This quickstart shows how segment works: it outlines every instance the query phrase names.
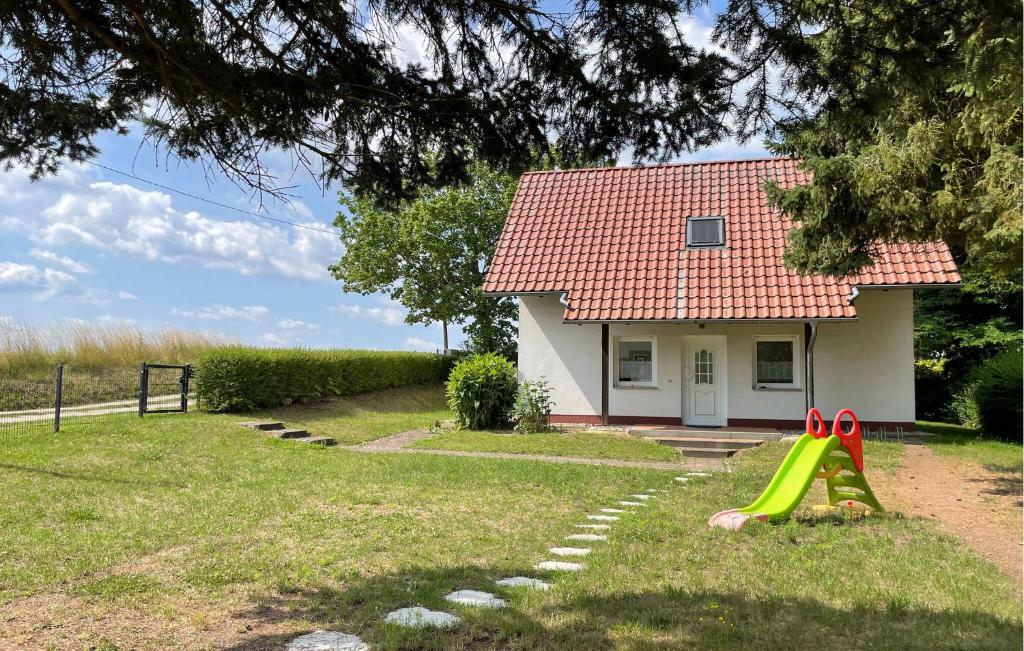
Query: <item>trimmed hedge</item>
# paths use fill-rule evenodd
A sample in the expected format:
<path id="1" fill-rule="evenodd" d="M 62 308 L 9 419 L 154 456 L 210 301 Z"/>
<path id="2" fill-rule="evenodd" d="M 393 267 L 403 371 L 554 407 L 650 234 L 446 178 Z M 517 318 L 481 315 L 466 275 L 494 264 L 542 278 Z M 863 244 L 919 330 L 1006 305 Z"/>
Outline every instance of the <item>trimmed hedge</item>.
<path id="1" fill-rule="evenodd" d="M 429 353 L 352 350 L 264 349 L 236 346 L 212 348 L 200 354 L 193 364 L 195 391 L 202 407 L 211 411 L 245 411 L 260 408 L 270 408 L 297 402 L 313 401 L 332 396 L 344 396 L 404 386 L 443 383 L 452 367 L 452 359 Z"/>

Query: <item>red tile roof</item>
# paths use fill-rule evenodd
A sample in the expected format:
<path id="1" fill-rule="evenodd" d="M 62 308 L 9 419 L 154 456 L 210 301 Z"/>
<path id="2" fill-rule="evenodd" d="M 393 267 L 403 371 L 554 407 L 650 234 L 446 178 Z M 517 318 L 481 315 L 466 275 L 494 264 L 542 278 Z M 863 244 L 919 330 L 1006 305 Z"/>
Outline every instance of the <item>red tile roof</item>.
<path id="1" fill-rule="evenodd" d="M 769 207 L 762 186 L 767 178 L 788 187 L 807 182 L 809 176 L 798 168 L 798 159 L 773 159 L 527 173 L 522 178 L 484 285 L 485 292 L 512 294 L 568 292 L 570 307 L 564 314 L 567 321 L 854 318 L 857 310 L 846 302 L 854 285 L 903 285 L 959 283 L 961 278 L 948 248 L 944 243 L 881 245 L 877 265 L 855 277 L 840 279 L 816 275 L 802 276 L 784 267 L 781 257 L 792 222 Z M 724 248 L 686 248 L 685 239 L 687 217 L 724 216 L 727 242 Z"/>

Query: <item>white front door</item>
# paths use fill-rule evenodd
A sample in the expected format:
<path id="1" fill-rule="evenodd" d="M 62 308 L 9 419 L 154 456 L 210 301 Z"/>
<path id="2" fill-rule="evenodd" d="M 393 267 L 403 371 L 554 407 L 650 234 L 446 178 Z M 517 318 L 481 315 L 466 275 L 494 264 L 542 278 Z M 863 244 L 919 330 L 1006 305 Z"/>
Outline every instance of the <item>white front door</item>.
<path id="1" fill-rule="evenodd" d="M 726 337 L 715 335 L 685 336 L 683 364 L 684 386 L 684 424 L 699 426 L 726 426 L 727 419 Z"/>

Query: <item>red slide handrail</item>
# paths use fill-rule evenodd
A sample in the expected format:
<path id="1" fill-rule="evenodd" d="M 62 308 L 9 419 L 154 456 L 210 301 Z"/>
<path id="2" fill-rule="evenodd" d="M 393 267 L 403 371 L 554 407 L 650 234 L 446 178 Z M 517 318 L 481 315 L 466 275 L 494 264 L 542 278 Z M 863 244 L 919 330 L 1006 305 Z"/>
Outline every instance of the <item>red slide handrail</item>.
<path id="1" fill-rule="evenodd" d="M 864 464 L 863 457 L 861 428 L 858 420 L 853 410 L 847 408 L 839 411 L 834 420 L 832 428 L 832 434 L 839 437 L 841 444 L 849 453 L 858 472 L 863 472 Z M 849 432 L 844 432 L 842 428 L 842 418 L 847 415 L 851 416 L 852 426 Z"/>
<path id="2" fill-rule="evenodd" d="M 826 438 L 828 435 L 825 422 L 820 411 L 815 408 L 811 408 L 808 412 L 806 419 L 805 432 L 817 438 Z M 817 420 L 818 426 L 814 427 L 814 420 Z"/>

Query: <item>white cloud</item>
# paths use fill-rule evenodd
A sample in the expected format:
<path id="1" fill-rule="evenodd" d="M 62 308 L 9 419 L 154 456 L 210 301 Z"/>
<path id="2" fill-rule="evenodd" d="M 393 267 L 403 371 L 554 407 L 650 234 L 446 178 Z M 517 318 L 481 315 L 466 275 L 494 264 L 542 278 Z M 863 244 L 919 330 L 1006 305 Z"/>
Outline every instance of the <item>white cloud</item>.
<path id="1" fill-rule="evenodd" d="M 74 273 L 85 274 L 94 272 L 93 268 L 86 264 L 66 256 L 62 256 L 55 252 L 37 248 L 33 248 L 29 253 L 30 256 L 38 260 L 54 265 L 61 266 Z"/>
<path id="2" fill-rule="evenodd" d="M 285 330 L 312 330 L 317 329 L 317 325 L 294 319 L 285 319 L 278 321 L 278 327 Z"/>
<path id="3" fill-rule="evenodd" d="M 133 325 L 137 323 L 135 319 L 123 317 L 118 317 L 111 315 L 102 315 L 95 320 L 98 322 L 107 325 Z"/>
<path id="4" fill-rule="evenodd" d="M 293 344 L 297 341 L 289 337 L 270 332 L 257 336 L 257 341 L 258 345 L 266 347 L 285 347 Z"/>
<path id="5" fill-rule="evenodd" d="M 383 323 L 390 326 L 396 326 L 404 323 L 405 313 L 404 311 L 395 307 L 367 307 L 356 305 L 340 305 L 327 308 L 332 313 L 353 318 L 376 321 Z"/>
<path id="6" fill-rule="evenodd" d="M 279 275 L 306 280 L 326 280 L 330 277 L 325 267 L 340 258 L 343 248 L 336 234 L 261 222 L 258 218 L 240 219 L 235 214 L 210 216 L 193 211 L 186 212 L 175 208 L 169 193 L 143 190 L 127 184 L 108 182 L 90 182 L 87 174 L 69 165 L 56 176 L 32 184 L 24 170 L 16 168 L 0 177 L 0 230 L 21 232 L 38 245 L 33 254 L 52 266 L 59 265 L 80 273 L 84 271 L 68 266 L 83 264 L 53 251 L 70 244 L 84 245 L 104 251 L 146 260 L 173 263 L 186 262 L 246 275 Z M 283 216 L 313 228 L 331 230 L 329 225 L 313 219 L 306 205 L 299 205 Z"/>
<path id="7" fill-rule="evenodd" d="M 239 308 L 220 305 L 211 305 L 192 310 L 177 308 L 172 308 L 171 313 L 178 316 L 210 320 L 246 320 L 256 322 L 262 321 L 269 315 L 270 311 L 266 306 L 244 306 Z"/>
<path id="8" fill-rule="evenodd" d="M 435 342 L 428 341 L 418 337 L 409 337 L 404 340 L 405 347 L 408 349 L 429 352 L 433 352 L 440 349 L 440 345 Z"/>
<path id="9" fill-rule="evenodd" d="M 138 296 L 126 291 L 117 291 L 117 298 L 121 300 L 138 300 Z"/>
<path id="10" fill-rule="evenodd" d="M 31 264 L 25 264 L 13 262 L 0 262 L 0 292 L 17 292 L 28 291 L 35 292 L 34 297 L 38 300 L 45 300 L 58 295 L 78 292 L 77 281 L 74 276 L 65 272 L 49 268 L 41 268 Z"/>

